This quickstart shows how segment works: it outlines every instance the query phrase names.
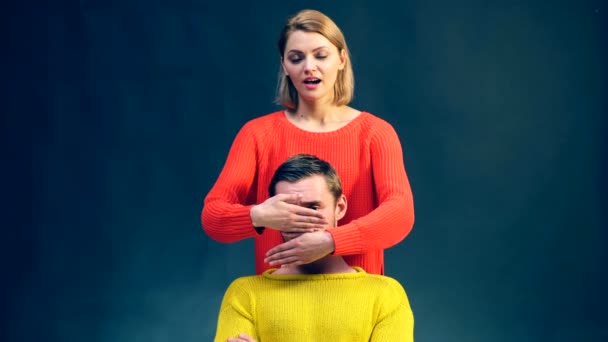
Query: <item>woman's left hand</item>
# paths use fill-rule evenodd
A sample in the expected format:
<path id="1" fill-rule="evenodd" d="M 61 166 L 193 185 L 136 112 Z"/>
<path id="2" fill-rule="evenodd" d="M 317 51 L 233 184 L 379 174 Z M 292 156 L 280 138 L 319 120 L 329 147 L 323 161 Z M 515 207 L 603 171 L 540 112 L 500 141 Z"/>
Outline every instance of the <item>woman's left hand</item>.
<path id="1" fill-rule="evenodd" d="M 322 258 L 327 255 L 333 252 L 335 248 L 333 238 L 329 232 L 325 231 L 316 231 L 318 232 L 306 233 L 281 244 L 269 250 L 266 254 L 264 261 L 272 266 L 297 266 L 310 263 Z"/>

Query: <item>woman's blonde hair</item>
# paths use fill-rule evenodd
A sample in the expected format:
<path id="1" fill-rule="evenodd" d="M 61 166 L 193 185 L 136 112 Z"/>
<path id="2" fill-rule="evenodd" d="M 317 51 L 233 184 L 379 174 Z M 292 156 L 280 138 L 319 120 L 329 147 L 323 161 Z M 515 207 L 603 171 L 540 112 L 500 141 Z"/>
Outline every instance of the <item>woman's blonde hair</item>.
<path id="1" fill-rule="evenodd" d="M 315 10 L 303 10 L 289 18 L 280 34 L 278 42 L 278 48 L 280 53 L 281 61 L 283 61 L 286 44 L 289 37 L 293 32 L 297 31 L 312 32 L 320 34 L 336 46 L 339 52 L 344 51 L 346 56 L 344 69 L 339 72 L 334 87 L 334 104 L 339 105 L 344 105 L 349 103 L 352 99 L 354 91 L 354 76 L 350 60 L 350 54 L 343 34 L 336 24 L 327 15 Z M 276 103 L 292 110 L 297 110 L 298 104 L 298 94 L 296 89 L 289 77 L 285 73 L 282 66 L 279 66 L 279 75 Z"/>

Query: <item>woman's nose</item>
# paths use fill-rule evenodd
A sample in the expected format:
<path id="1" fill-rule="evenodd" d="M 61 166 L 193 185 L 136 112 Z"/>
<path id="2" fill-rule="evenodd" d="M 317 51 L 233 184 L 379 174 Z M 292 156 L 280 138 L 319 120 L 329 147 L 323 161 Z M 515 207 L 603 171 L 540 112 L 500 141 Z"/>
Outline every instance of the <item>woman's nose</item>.
<path id="1" fill-rule="evenodd" d="M 305 66 L 305 71 L 314 71 L 316 68 L 316 64 L 313 58 L 308 58 L 303 62 L 305 63 L 304 68 Z"/>

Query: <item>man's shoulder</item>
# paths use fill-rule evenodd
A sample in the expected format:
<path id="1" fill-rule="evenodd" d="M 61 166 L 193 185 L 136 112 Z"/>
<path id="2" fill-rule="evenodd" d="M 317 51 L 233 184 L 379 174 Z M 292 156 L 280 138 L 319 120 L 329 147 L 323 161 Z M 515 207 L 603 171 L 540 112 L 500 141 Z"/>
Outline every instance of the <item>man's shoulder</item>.
<path id="1" fill-rule="evenodd" d="M 257 293 L 264 288 L 264 280 L 262 276 L 257 275 L 245 276 L 234 279 L 226 289 L 223 297 L 233 300 L 248 301 L 252 295 Z"/>
<path id="2" fill-rule="evenodd" d="M 375 275 L 370 275 L 369 277 L 370 284 L 365 284 L 370 288 L 374 288 L 373 292 L 375 292 L 377 298 L 388 311 L 391 311 L 397 307 L 402 306 L 411 312 L 408 295 L 400 282 L 393 278 L 387 276 Z"/>
<path id="3" fill-rule="evenodd" d="M 370 286 L 374 286 L 385 290 L 389 292 L 400 292 L 398 293 L 405 292 L 403 287 L 399 281 L 391 277 L 382 275 L 368 274 L 366 280 Z"/>
<path id="4" fill-rule="evenodd" d="M 262 276 L 258 275 L 250 275 L 246 276 L 242 276 L 235 279 L 231 282 L 228 288 L 230 290 L 242 290 L 248 288 L 253 288 L 264 281 Z"/>

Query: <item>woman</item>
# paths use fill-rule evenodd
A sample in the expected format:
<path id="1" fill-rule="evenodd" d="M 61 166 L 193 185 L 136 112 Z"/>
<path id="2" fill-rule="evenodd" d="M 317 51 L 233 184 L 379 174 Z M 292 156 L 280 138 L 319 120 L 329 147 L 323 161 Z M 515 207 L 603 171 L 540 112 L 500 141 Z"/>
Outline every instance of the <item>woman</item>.
<path id="1" fill-rule="evenodd" d="M 370 113 L 347 106 L 353 96 L 354 80 L 349 53 L 343 34 L 332 20 L 318 11 L 304 9 L 288 20 L 280 35 L 278 45 L 281 61 L 277 102 L 286 109 L 251 120 L 243 126 L 235 138 L 222 171 L 206 198 L 202 214 L 203 228 L 211 238 L 221 242 L 234 242 L 247 238 L 255 238 L 256 273 L 260 273 L 272 267 L 302 265 L 319 259 L 330 253 L 343 256 L 349 265 L 361 267 L 370 274 L 384 274 L 383 250 L 401 241 L 411 230 L 414 220 L 412 195 L 404 167 L 401 146 L 397 135 L 391 125 Z M 335 167 L 342 180 L 345 194 L 350 200 L 350 209 L 339 226 L 326 231 L 318 230 L 326 224 L 324 217 L 316 211 L 314 205 L 307 208 L 300 207 L 298 194 L 268 196 L 268 186 L 275 169 L 289 157 L 299 153 L 312 154 L 328 161 Z M 307 233 L 284 243 L 280 232 Z"/>

